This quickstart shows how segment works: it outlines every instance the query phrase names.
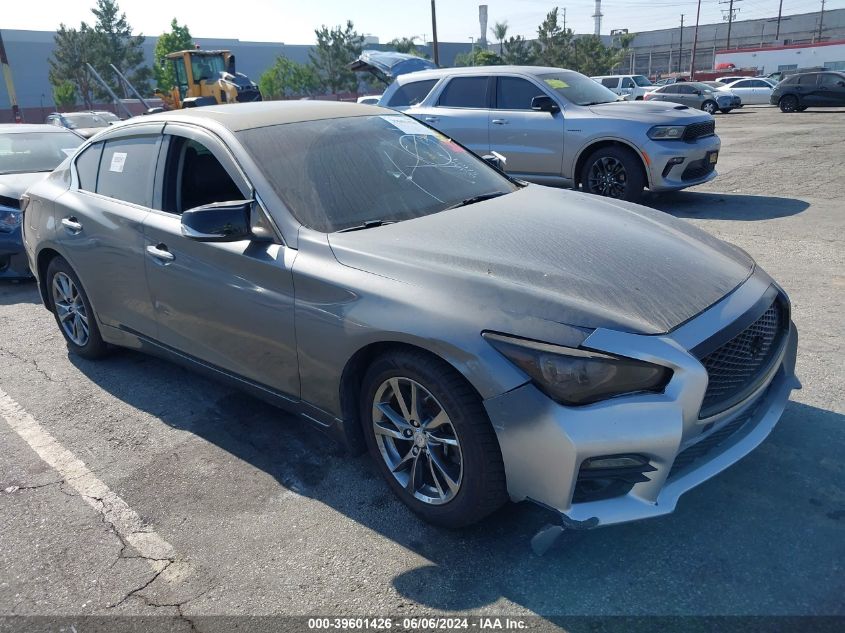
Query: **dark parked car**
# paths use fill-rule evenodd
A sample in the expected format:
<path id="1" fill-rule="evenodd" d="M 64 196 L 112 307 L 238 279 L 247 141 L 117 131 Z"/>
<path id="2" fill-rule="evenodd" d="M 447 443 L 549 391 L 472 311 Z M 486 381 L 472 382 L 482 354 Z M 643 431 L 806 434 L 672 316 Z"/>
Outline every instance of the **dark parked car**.
<path id="1" fill-rule="evenodd" d="M 84 139 L 66 129 L 45 125 L 0 124 L 0 278 L 24 278 L 32 276 L 24 252 L 21 231 L 20 197 L 31 185 L 44 178 L 77 149 Z"/>
<path id="2" fill-rule="evenodd" d="M 780 82 L 773 91 L 770 100 L 771 105 L 778 105 L 782 112 L 788 113 L 795 112 L 801 112 L 810 107 L 845 107 L 845 73 L 839 72 L 811 72 L 792 75 Z"/>
<path id="3" fill-rule="evenodd" d="M 449 137 L 401 113 L 378 107 L 332 102 L 260 102 L 196 108 L 150 116 L 112 128 L 91 140 L 50 178 L 27 192 L 25 244 L 44 299 L 73 354 L 96 359 L 113 345 L 148 351 L 200 369 L 278 404 L 358 450 L 368 449 L 392 490 L 412 509 L 435 524 L 458 526 L 477 521 L 510 499 L 538 501 L 572 527 L 608 525 L 671 513 L 681 495 L 750 453 L 773 430 L 794 387 L 797 338 L 786 293 L 744 252 L 676 218 L 632 203 L 516 181 L 495 169 Z"/>
<path id="4" fill-rule="evenodd" d="M 735 94 L 716 89 L 702 82 L 680 82 L 661 86 L 645 94 L 643 98 L 646 101 L 665 101 L 682 104 L 693 108 L 700 109 L 710 114 L 719 111 L 726 114 L 734 109 L 742 107 L 742 100 Z"/>

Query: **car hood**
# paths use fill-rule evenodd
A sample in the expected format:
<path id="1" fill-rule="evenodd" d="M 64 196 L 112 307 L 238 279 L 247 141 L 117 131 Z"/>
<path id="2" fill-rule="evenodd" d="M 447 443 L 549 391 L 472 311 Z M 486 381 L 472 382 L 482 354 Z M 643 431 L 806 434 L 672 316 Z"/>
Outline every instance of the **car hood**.
<path id="1" fill-rule="evenodd" d="M 707 119 L 709 115 L 702 116 L 702 112 L 676 103 L 657 101 L 618 101 L 595 105 L 588 107 L 593 114 L 603 117 L 636 121 L 647 123 L 660 123 L 677 122 L 681 125 Z"/>
<path id="2" fill-rule="evenodd" d="M 481 315 L 503 310 L 513 318 L 535 318 L 586 328 L 608 327 L 631 332 L 654 334 L 668 332 L 709 307 L 746 280 L 753 270 L 754 261 L 743 251 L 671 216 L 630 203 L 535 185 L 531 185 L 509 195 L 407 221 L 354 232 L 329 234 L 329 242 L 339 263 L 419 287 L 419 292 L 447 294 L 454 298 L 455 309 L 474 307 Z"/>
<path id="3" fill-rule="evenodd" d="M 22 194 L 31 186 L 48 176 L 50 172 L 36 172 L 34 173 L 4 174 L 0 174 L 0 197 L 19 199 Z"/>

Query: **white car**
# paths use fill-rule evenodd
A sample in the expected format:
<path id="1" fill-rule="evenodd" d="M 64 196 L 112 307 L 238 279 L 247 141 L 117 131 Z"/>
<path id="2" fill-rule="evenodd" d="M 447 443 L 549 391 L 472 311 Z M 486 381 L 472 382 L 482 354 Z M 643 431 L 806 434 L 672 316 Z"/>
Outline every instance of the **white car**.
<path id="1" fill-rule="evenodd" d="M 642 75 L 613 75 L 611 76 L 595 76 L 591 78 L 625 99 L 630 101 L 641 100 L 645 94 L 654 88 L 654 84 L 646 77 Z"/>
<path id="2" fill-rule="evenodd" d="M 728 83 L 723 87 L 718 90 L 731 92 L 739 96 L 744 105 L 768 105 L 774 86 L 769 82 L 761 78 L 744 78 Z"/>

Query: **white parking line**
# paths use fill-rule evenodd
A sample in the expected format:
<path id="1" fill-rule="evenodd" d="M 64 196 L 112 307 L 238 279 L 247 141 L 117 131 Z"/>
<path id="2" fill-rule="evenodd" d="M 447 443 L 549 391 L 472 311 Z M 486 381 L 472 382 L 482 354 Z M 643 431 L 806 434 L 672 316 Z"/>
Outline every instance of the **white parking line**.
<path id="1" fill-rule="evenodd" d="M 65 448 L 10 396 L 0 389 L 0 415 L 8 424 L 41 458 L 61 475 L 67 485 L 71 487 L 112 526 L 123 542 L 135 549 L 139 555 L 146 559 L 155 572 L 160 573 L 174 561 L 174 551 L 172 546 L 148 526 L 144 525 L 140 517 L 123 499 L 113 492 L 70 451 Z"/>

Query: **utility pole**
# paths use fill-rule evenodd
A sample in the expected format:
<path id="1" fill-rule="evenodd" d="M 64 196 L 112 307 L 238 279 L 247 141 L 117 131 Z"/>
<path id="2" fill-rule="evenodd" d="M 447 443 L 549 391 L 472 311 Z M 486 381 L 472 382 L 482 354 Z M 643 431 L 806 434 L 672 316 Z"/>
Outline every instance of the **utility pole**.
<path id="1" fill-rule="evenodd" d="M 563 30 L 566 31 L 566 14 L 567 10 L 566 7 L 563 7 Z"/>
<path id="2" fill-rule="evenodd" d="M 819 25 L 818 32 L 817 41 L 822 41 L 823 22 L 824 16 L 825 0 L 821 0 L 821 10 L 819 20 Z"/>
<path id="3" fill-rule="evenodd" d="M 693 81 L 695 77 L 695 61 L 698 37 L 699 21 L 701 4 L 701 0 L 698 0 L 695 29 L 694 32 L 694 41 L 691 53 L 690 76 L 690 80 Z M 715 68 L 715 45 L 714 48 L 714 53 L 713 68 Z M 715 36 L 714 41 L 715 43 Z"/>
<path id="4" fill-rule="evenodd" d="M 678 65 L 678 72 L 680 73 L 682 70 L 683 43 L 684 15 L 685 14 L 681 14 L 680 23 L 680 38 L 679 42 Z"/>
<path id="5" fill-rule="evenodd" d="M 782 10 L 783 0 L 780 0 L 778 13 L 777 20 L 776 34 L 775 41 L 779 40 L 779 35 L 782 16 Z"/>
<path id="6" fill-rule="evenodd" d="M 431 14 L 432 24 L 433 38 L 432 42 L 433 54 L 433 60 L 435 65 L 439 66 L 439 54 L 437 34 L 436 15 L 435 0 L 431 0 Z"/>
<path id="7" fill-rule="evenodd" d="M 734 9 L 734 2 L 739 2 L 742 0 L 722 0 L 719 4 L 728 4 L 729 8 L 727 12 L 728 27 L 726 47 L 728 49 L 730 48 L 730 44 L 732 24 L 735 16 L 735 12 L 739 12 L 739 9 Z"/>

